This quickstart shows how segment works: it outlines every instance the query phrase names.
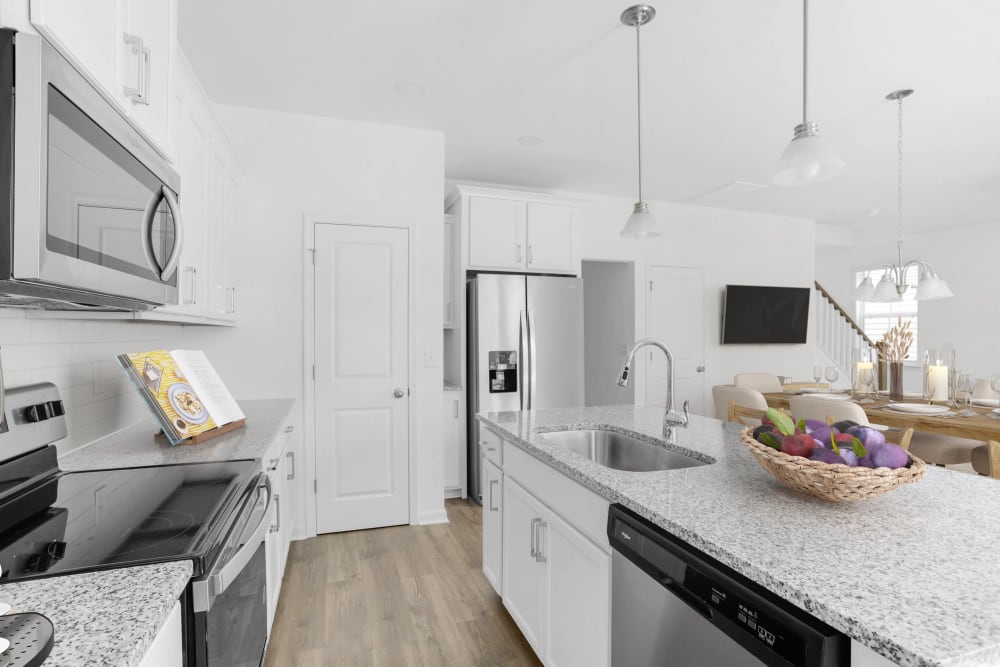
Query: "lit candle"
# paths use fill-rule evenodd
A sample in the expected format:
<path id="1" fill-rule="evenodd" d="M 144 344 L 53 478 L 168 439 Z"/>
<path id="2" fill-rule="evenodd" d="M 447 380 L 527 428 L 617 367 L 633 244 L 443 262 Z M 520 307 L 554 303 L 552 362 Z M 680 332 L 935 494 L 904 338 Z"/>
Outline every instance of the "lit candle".
<path id="1" fill-rule="evenodd" d="M 928 366 L 927 375 L 927 385 L 928 399 L 934 401 L 948 401 L 948 384 L 949 370 L 947 366 L 937 366 Z"/>
<path id="2" fill-rule="evenodd" d="M 858 362 L 856 365 L 856 376 L 858 379 L 859 391 L 869 391 L 873 390 L 874 376 L 873 362 Z M 863 370 L 873 370 L 872 383 L 863 383 L 861 380 Z"/>

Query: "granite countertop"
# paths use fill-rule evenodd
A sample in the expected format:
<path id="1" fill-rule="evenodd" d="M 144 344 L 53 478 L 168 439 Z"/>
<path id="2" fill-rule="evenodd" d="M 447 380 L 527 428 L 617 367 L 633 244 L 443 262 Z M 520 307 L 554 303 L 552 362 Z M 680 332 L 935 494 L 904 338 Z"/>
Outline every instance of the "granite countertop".
<path id="1" fill-rule="evenodd" d="M 597 427 L 621 431 L 662 443 L 662 409 L 646 405 L 488 413 L 478 417 L 502 437 L 611 500 L 627 507 L 898 664 L 908 666 L 983 666 L 1000 664 L 1000 484 L 995 480 L 928 466 L 924 479 L 875 498 L 849 503 L 822 501 L 785 489 L 756 464 L 738 438 L 739 426 L 693 415 L 688 426 L 675 429 L 673 447 L 714 464 L 672 471 L 633 473 L 608 469 L 547 440 L 543 432 Z"/>
<path id="2" fill-rule="evenodd" d="M 192 576 L 191 561 L 175 561 L 166 563 L 117 569 L 4 584 L 0 588 L 0 600 L 13 606 L 10 613 L 37 612 L 47 617 L 54 626 L 54 647 L 44 663 L 45 667 L 88 667 L 98 665 L 129 667 L 139 664 Z"/>
<path id="3" fill-rule="evenodd" d="M 451 383 L 447 381 L 444 381 L 443 388 L 445 392 L 458 392 L 463 391 L 463 387 L 457 384 Z"/>
<path id="4" fill-rule="evenodd" d="M 288 417 L 294 404 L 293 398 L 238 401 L 246 417 L 246 426 L 200 444 L 171 446 L 163 439 L 152 436 L 158 429 L 153 417 L 128 427 L 67 454 L 59 459 L 60 468 L 65 471 L 133 467 L 187 463 L 193 463 L 262 458 L 281 425 Z"/>

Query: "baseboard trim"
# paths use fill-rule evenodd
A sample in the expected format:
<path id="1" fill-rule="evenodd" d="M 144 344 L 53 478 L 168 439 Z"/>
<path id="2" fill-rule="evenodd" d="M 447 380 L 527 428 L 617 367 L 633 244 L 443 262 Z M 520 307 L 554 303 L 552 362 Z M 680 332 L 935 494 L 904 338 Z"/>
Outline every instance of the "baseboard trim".
<path id="1" fill-rule="evenodd" d="M 418 525 L 429 525 L 447 523 L 449 522 L 446 510 L 443 509 L 430 512 L 421 512 L 418 517 Z"/>

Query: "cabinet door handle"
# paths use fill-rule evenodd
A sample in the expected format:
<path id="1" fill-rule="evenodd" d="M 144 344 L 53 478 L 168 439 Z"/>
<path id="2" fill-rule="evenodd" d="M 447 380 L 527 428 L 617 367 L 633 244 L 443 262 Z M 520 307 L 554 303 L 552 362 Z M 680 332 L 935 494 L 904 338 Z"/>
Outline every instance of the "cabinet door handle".
<path id="1" fill-rule="evenodd" d="M 280 532 L 281 526 L 280 495 L 276 494 L 274 498 L 275 502 L 275 507 L 276 523 L 270 527 L 269 533 L 275 533 Z"/>
<path id="2" fill-rule="evenodd" d="M 519 265 L 522 261 L 522 244 L 518 243 L 516 246 L 516 249 L 517 257 L 516 261 Z"/>
<path id="3" fill-rule="evenodd" d="M 446 306 L 446 321 L 451 323 L 452 319 L 452 303 L 449 302 Z"/>
<path id="4" fill-rule="evenodd" d="M 459 410 L 458 401 L 453 402 L 454 412 L 454 418 L 457 419 L 459 418 Z"/>
<path id="5" fill-rule="evenodd" d="M 536 553 L 535 558 L 536 562 L 543 563 L 547 561 L 547 558 L 542 549 L 542 542 L 543 540 L 542 531 L 547 528 L 547 522 L 542 521 L 541 519 L 537 519 L 538 522 L 537 527 L 538 537 L 536 540 L 536 545 L 535 549 Z"/>
<path id="6" fill-rule="evenodd" d="M 295 462 L 294 451 L 291 451 L 286 454 L 286 457 L 289 461 L 291 469 L 286 478 L 288 480 L 293 480 L 295 476 Z"/>
<path id="7" fill-rule="evenodd" d="M 280 456 L 279 458 L 275 458 L 271 459 L 269 468 L 269 471 L 273 471 L 276 470 L 280 461 Z"/>
<path id="8" fill-rule="evenodd" d="M 536 545 L 537 535 L 537 527 L 541 520 L 540 518 L 533 518 L 530 523 L 531 538 L 530 541 L 530 556 L 537 561 L 538 559 L 538 553 Z"/>
<path id="9" fill-rule="evenodd" d="M 123 92 L 125 96 L 131 98 L 134 102 L 138 102 L 142 97 L 144 90 L 144 65 L 143 61 L 144 55 L 144 51 L 148 52 L 148 49 L 144 49 L 141 37 L 125 33 L 124 36 L 124 42 L 129 48 L 130 54 L 134 56 L 136 65 L 135 74 L 135 85 L 131 86 L 127 84 L 123 85 Z"/>
<path id="10" fill-rule="evenodd" d="M 188 305 L 197 305 L 197 294 L 196 281 L 197 271 L 196 267 L 190 266 L 185 268 L 184 270 L 189 276 L 189 298 L 187 302 Z"/>
<path id="11" fill-rule="evenodd" d="M 495 500 L 494 489 L 498 487 L 499 483 L 499 479 L 492 479 L 489 483 L 490 488 L 489 493 L 489 511 L 494 512 L 498 511 L 499 507 L 495 504 Z"/>
<path id="12" fill-rule="evenodd" d="M 530 266 L 533 262 L 533 255 L 532 246 L 529 244 L 527 247 L 527 262 Z"/>
<path id="13" fill-rule="evenodd" d="M 137 97 L 133 98 L 135 103 L 149 105 L 150 76 L 151 70 L 151 65 L 150 48 L 143 46 L 141 50 L 140 59 L 140 70 L 142 74 L 140 78 L 141 92 Z"/>

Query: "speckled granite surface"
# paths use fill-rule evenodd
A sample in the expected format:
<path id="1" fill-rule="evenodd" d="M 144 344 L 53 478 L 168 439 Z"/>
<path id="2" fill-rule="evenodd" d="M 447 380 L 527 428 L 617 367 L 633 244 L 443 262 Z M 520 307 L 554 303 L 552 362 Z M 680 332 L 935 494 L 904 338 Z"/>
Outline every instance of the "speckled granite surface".
<path id="1" fill-rule="evenodd" d="M 157 439 L 152 436 L 158 429 L 152 416 L 145 420 L 61 457 L 59 461 L 60 468 L 65 471 L 116 468 L 261 458 L 291 411 L 294 404 L 292 398 L 238 401 L 246 417 L 246 427 L 199 444 L 170 446 L 163 438 Z"/>
<path id="2" fill-rule="evenodd" d="M 506 439 L 615 502 L 622 504 L 902 666 L 1000 666 L 1000 481 L 929 467 L 924 479 L 873 499 L 840 504 L 814 499 L 785 489 L 760 468 L 738 440 L 739 427 L 711 419 L 692 416 L 690 425 L 675 430 L 675 445 L 715 464 L 664 472 L 630 473 L 605 468 L 546 440 L 544 431 L 599 427 L 628 432 L 648 440 L 662 440 L 662 407 L 608 407 L 489 413 L 479 418 Z"/>
<path id="3" fill-rule="evenodd" d="M 36 612 L 43 614 L 53 623 L 55 635 L 53 650 L 44 663 L 45 667 L 84 667 L 99 666 L 130 667 L 139 664 L 193 574 L 190 560 L 65 576 L 0 585 L 0 600 L 13 606 L 10 613 Z"/>
<path id="4" fill-rule="evenodd" d="M 455 384 L 445 381 L 443 384 L 443 390 L 446 392 L 459 392 L 464 390 L 460 385 Z"/>

